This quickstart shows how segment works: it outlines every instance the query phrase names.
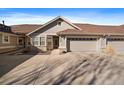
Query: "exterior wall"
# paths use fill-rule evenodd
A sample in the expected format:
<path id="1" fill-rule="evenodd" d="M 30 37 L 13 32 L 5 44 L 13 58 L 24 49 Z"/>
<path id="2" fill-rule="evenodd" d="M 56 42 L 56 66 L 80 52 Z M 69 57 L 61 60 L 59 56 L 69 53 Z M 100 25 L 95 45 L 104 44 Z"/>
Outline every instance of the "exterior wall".
<path id="1" fill-rule="evenodd" d="M 60 35 L 59 40 L 59 47 L 60 51 L 67 51 L 67 37 L 63 36 L 62 38 Z"/>
<path id="2" fill-rule="evenodd" d="M 27 36 L 25 37 L 26 47 L 30 47 L 31 45 L 30 41 L 31 43 L 30 37 Z"/>
<path id="3" fill-rule="evenodd" d="M 39 50 L 43 51 L 47 51 L 47 47 L 45 46 L 36 46 Z"/>
<path id="4" fill-rule="evenodd" d="M 0 33 L 0 53 L 7 52 L 13 50 L 15 50 L 17 47 L 17 36 L 15 35 L 4 33 Z M 3 40 L 3 35 L 8 35 L 9 37 L 9 42 L 8 43 L 4 43 Z"/>
<path id="5" fill-rule="evenodd" d="M 63 30 L 70 29 L 76 29 L 64 21 L 62 20 L 58 20 L 54 22 L 43 28 L 35 34 L 37 34 L 37 36 L 48 35 L 58 35 L 56 33 Z M 61 21 L 61 25 L 56 24 L 58 23 L 56 22 Z"/>
<path id="6" fill-rule="evenodd" d="M 99 52 L 103 52 L 106 48 L 107 44 L 107 39 L 108 38 L 101 36 L 98 41 L 98 46 L 97 44 Z"/>

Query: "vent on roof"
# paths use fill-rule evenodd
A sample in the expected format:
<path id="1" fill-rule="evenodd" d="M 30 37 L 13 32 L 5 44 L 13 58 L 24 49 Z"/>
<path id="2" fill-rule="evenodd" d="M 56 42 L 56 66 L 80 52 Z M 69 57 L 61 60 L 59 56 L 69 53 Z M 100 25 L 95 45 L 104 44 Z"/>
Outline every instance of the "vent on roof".
<path id="1" fill-rule="evenodd" d="M 57 21 L 57 25 L 60 26 L 61 26 L 62 21 L 61 23 L 61 21 Z"/>

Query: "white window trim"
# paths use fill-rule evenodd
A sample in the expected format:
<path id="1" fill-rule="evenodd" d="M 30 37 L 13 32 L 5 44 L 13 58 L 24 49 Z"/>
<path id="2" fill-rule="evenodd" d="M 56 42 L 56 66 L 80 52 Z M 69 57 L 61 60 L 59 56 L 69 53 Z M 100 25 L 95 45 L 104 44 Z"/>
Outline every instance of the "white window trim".
<path id="1" fill-rule="evenodd" d="M 10 42 L 10 36 L 6 34 L 7 35 L 2 34 L 2 43 L 9 44 Z M 8 36 L 8 42 L 5 42 L 4 40 L 5 36 Z"/>
<path id="2" fill-rule="evenodd" d="M 35 46 L 46 46 L 46 36 L 48 35 L 44 35 L 44 36 L 36 36 L 32 37 L 32 44 Z M 41 40 L 40 42 L 41 37 L 44 37 L 45 41 L 45 44 L 43 45 L 40 44 Z M 37 39 L 38 43 L 38 45 L 35 45 L 34 42 L 35 42 L 34 38 L 37 38 L 38 37 L 38 41 Z"/>
<path id="3" fill-rule="evenodd" d="M 35 46 L 40 46 L 40 37 L 36 36 L 34 37 L 33 38 L 33 42 L 34 44 L 33 45 Z M 37 41 L 39 43 L 36 45 L 35 43 Z M 37 40 L 35 40 L 36 39 L 37 37 Z"/>

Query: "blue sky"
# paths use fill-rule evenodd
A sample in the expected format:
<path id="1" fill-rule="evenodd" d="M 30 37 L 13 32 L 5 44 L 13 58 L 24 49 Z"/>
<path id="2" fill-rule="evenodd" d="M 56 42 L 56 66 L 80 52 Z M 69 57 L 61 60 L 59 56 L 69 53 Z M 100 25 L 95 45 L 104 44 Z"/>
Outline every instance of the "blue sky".
<path id="1" fill-rule="evenodd" d="M 108 25 L 119 25 L 124 24 L 124 8 L 0 8 L 0 21 L 5 20 L 5 22 L 7 25 L 22 24 L 42 24 L 56 17 L 57 16 L 62 16 L 69 20 L 70 21 L 76 23 L 87 23 L 91 24 Z"/>

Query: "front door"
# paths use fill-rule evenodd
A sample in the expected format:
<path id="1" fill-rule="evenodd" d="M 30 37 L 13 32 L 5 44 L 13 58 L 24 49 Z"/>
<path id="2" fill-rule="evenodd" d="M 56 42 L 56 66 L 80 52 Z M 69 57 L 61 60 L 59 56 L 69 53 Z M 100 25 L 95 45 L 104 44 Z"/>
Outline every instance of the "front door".
<path id="1" fill-rule="evenodd" d="M 20 48 L 24 47 L 25 44 L 24 39 L 23 37 L 19 37 L 18 44 L 19 42 L 19 47 L 22 47 Z"/>
<path id="2" fill-rule="evenodd" d="M 53 36 L 53 48 L 56 49 L 59 47 L 59 37 L 55 36 Z"/>

